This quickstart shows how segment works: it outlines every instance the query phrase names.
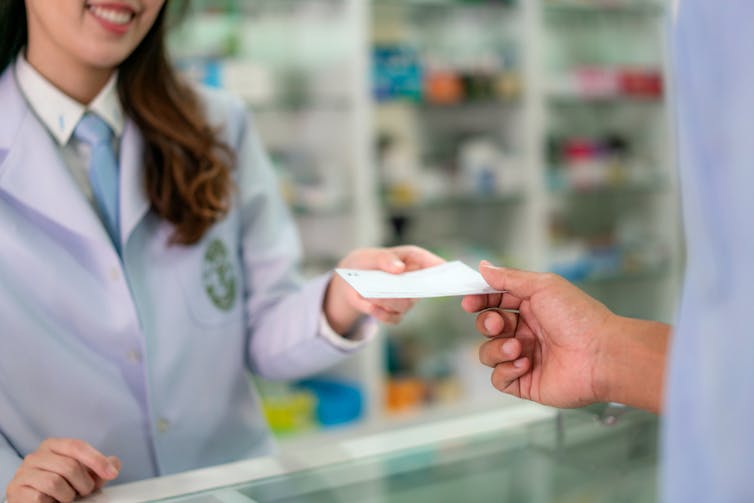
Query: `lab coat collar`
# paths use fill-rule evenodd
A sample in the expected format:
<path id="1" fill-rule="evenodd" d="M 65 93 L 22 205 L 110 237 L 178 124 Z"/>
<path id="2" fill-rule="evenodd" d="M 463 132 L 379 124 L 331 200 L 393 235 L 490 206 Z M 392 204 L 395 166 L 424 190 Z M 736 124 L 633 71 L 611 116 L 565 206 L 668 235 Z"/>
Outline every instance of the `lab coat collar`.
<path id="1" fill-rule="evenodd" d="M 22 93 L 31 107 L 59 145 L 63 146 L 67 144 L 80 120 L 88 110 L 93 112 L 101 118 L 110 126 L 116 137 L 120 138 L 124 125 L 124 117 L 117 90 L 117 72 L 112 75 L 104 87 L 88 106 L 81 104 L 61 91 L 51 83 L 27 62 L 22 50 L 16 59 L 14 68 L 18 85 Z"/>
<path id="2" fill-rule="evenodd" d="M 0 193 L 5 192 L 10 197 L 68 231 L 92 240 L 106 243 L 113 248 L 104 227 L 66 167 L 52 138 L 46 129 L 32 112 L 18 87 L 11 66 L 0 76 L 0 101 L 3 105 L 3 116 L 0 120 Z M 143 141 L 137 127 L 128 119 L 124 128 L 120 155 L 121 177 L 121 215 L 122 243 L 126 243 L 128 237 L 150 207 L 144 191 L 142 161 Z"/>

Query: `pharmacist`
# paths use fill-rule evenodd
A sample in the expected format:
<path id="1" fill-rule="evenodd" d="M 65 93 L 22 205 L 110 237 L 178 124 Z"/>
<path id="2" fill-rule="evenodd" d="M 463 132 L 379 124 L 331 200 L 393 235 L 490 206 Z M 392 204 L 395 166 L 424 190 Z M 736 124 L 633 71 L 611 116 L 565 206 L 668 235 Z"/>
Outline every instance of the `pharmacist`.
<path id="1" fill-rule="evenodd" d="M 338 362 L 363 345 L 375 328 L 372 319 L 396 323 L 412 304 L 410 300 L 365 301 L 341 280 L 326 275 L 301 285 L 295 277 L 300 252 L 295 228 L 277 191 L 272 170 L 242 103 L 222 93 L 198 89 L 179 80 L 167 60 L 163 41 L 166 4 L 163 0 L 6 0 L 0 5 L 0 321 L 0 487 L 10 503 L 33 501 L 71 501 L 114 479 L 124 482 L 270 453 L 273 444 L 256 395 L 246 376 L 249 369 L 269 378 L 294 379 Z M 355 250 L 342 261 L 342 266 L 379 269 L 394 273 L 436 265 L 442 260 L 418 247 Z"/>

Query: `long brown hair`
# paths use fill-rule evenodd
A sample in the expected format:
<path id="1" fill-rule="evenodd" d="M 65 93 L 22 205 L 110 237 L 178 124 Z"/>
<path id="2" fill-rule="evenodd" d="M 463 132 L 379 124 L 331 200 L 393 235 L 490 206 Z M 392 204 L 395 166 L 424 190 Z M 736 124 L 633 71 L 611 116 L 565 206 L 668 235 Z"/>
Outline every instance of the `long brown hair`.
<path id="1" fill-rule="evenodd" d="M 161 217 L 175 226 L 171 242 L 189 245 L 198 242 L 208 229 L 227 214 L 232 196 L 233 186 L 232 176 L 233 154 L 230 148 L 220 140 L 219 133 L 208 124 L 198 97 L 191 87 L 179 78 L 168 60 L 165 47 L 166 18 L 168 10 L 166 2 L 152 27 L 137 48 L 119 67 L 118 91 L 124 111 L 137 125 L 144 139 L 145 146 L 143 156 L 145 176 L 145 189 L 153 210 Z M 27 42 L 27 21 L 24 0 L 0 0 L 0 72 L 4 71 Z"/>

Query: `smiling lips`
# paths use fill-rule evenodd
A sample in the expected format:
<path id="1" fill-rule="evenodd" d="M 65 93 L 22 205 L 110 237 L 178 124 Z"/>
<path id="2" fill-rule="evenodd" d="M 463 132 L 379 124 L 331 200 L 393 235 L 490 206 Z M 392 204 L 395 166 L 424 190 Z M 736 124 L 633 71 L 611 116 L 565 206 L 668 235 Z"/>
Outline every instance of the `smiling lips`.
<path id="1" fill-rule="evenodd" d="M 136 17 L 136 12 L 127 5 L 111 3 L 104 3 L 100 4 L 86 3 L 86 10 L 93 15 L 107 30 L 115 33 L 122 34 L 127 31 L 131 22 Z"/>

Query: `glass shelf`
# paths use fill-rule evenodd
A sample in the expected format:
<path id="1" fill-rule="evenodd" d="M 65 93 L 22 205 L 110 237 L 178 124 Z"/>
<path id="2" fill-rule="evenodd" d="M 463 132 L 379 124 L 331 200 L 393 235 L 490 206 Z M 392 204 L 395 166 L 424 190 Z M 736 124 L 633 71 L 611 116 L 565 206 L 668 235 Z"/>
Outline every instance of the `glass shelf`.
<path id="1" fill-rule="evenodd" d="M 665 103 L 664 97 L 648 97 L 617 95 L 605 96 L 580 94 L 572 93 L 571 94 L 551 92 L 547 96 L 548 103 L 555 106 L 585 106 L 583 105 L 596 106 L 645 105 L 650 106 L 659 106 Z"/>
<path id="2" fill-rule="evenodd" d="M 600 423 L 595 413 L 585 410 L 560 412 L 535 420 L 508 418 L 505 423 L 497 422 L 507 413 L 499 410 L 468 419 L 401 430 L 334 444 L 320 450 L 316 460 L 261 465 L 258 472 L 247 471 L 246 481 L 216 486 L 208 490 L 192 490 L 203 477 L 196 476 L 172 498 L 160 500 L 186 503 L 233 502 L 237 503 L 362 501 L 370 502 L 463 501 L 467 502 L 510 501 L 533 503 L 577 501 L 647 503 L 656 501 L 657 417 L 630 409 L 611 426 Z M 237 478 L 244 472 L 240 464 L 227 469 Z"/>
<path id="3" fill-rule="evenodd" d="M 353 211 L 353 204 L 350 202 L 345 202 L 340 204 L 336 204 L 331 206 L 319 207 L 314 207 L 291 203 L 289 207 L 295 216 L 304 217 L 334 217 L 347 215 Z"/>
<path id="4" fill-rule="evenodd" d="M 348 111 L 353 105 L 352 101 L 346 97 L 333 97 L 321 98 L 313 97 L 295 101 L 291 100 L 280 100 L 271 102 L 257 103 L 247 101 L 246 104 L 248 110 L 255 113 L 270 113 L 293 112 L 305 111 L 323 109 Z"/>
<path id="5" fill-rule="evenodd" d="M 472 207 L 504 205 L 517 204 L 523 202 L 526 197 L 521 191 L 516 193 L 495 195 L 470 195 L 450 196 L 403 205 L 385 203 L 384 205 L 389 213 L 394 214 L 408 213 L 438 209 L 455 208 L 462 209 Z"/>
<path id="6" fill-rule="evenodd" d="M 517 7 L 518 2 L 515 0 L 479 0 L 475 1 L 447 0 L 373 0 L 373 5 L 377 8 L 385 6 L 388 7 L 398 7 L 406 9 L 423 9 L 428 7 L 433 8 L 453 9 L 464 8 L 497 8 L 512 9 Z"/>
<path id="7" fill-rule="evenodd" d="M 669 191 L 669 184 L 665 179 L 659 178 L 645 182 L 632 182 L 617 184 L 610 184 L 587 186 L 582 188 L 576 187 L 566 187 L 550 188 L 548 192 L 553 196 L 569 198 L 587 198 L 591 199 L 614 198 L 624 196 L 639 196 L 663 193 Z"/>
<path id="8" fill-rule="evenodd" d="M 594 14 L 600 15 L 608 13 L 650 16 L 658 16 L 663 14 L 665 10 L 661 4 L 651 1 L 635 1 L 625 0 L 595 1 L 560 0 L 545 2 L 545 12 L 548 14 L 562 14 L 571 15 Z"/>
<path id="9" fill-rule="evenodd" d="M 647 268 L 642 270 L 626 271 L 610 274 L 598 275 L 592 276 L 576 282 L 577 285 L 585 287 L 590 286 L 605 285 L 631 282 L 650 281 L 659 281 L 665 279 L 669 275 L 670 271 L 668 267 L 657 267 L 655 268 Z"/>
<path id="10" fill-rule="evenodd" d="M 408 105 L 427 110 L 446 110 L 454 112 L 467 112 L 474 113 L 480 109 L 499 108 L 508 108 L 522 105 L 521 98 L 501 99 L 465 100 L 452 103 L 438 103 L 422 100 L 413 100 L 396 98 L 377 101 L 375 106 L 389 106 L 398 103 Z"/>

